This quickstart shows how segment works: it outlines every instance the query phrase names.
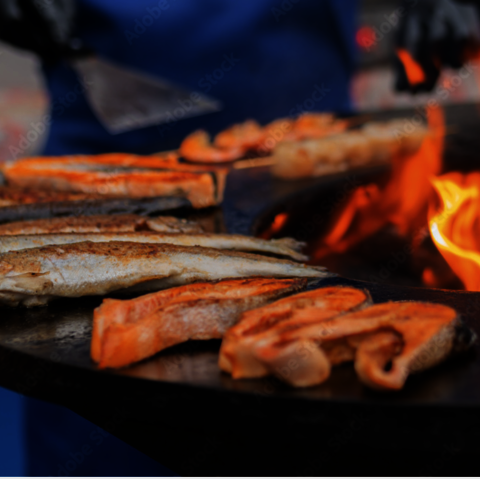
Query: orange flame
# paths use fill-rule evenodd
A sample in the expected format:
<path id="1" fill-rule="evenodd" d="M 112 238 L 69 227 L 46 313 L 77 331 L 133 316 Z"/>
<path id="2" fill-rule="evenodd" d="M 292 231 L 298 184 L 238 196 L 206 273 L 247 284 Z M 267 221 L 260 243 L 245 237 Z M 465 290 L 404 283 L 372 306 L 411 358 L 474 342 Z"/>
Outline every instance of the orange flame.
<path id="1" fill-rule="evenodd" d="M 429 107 L 427 112 L 430 134 L 426 136 L 419 150 L 412 155 L 393 158 L 392 173 L 388 182 L 383 188 L 375 184 L 360 187 L 356 189 L 338 218 L 334 226 L 322 240 L 321 245 L 316 251 L 313 257 L 317 260 L 332 252 L 341 253 L 377 232 L 388 224 L 393 224 L 401 235 L 410 235 L 424 226 L 427 215 L 428 205 L 432 190 L 429 178 L 440 173 L 442 165 L 443 141 L 445 132 L 443 111 L 438 107 Z"/>
<path id="2" fill-rule="evenodd" d="M 451 173 L 431 180 L 441 200 L 441 207 L 436 210 L 432 205 L 429 214 L 429 227 L 432 238 L 438 249 L 456 275 L 460 278 L 467 290 L 474 291 L 480 291 L 480 173 L 472 173 L 465 175 L 458 173 Z"/>
<path id="3" fill-rule="evenodd" d="M 277 233 L 281 230 L 286 223 L 288 219 L 288 213 L 281 213 L 276 215 L 272 223 L 267 230 L 264 231 L 259 237 L 263 239 L 270 239 Z"/>
<path id="4" fill-rule="evenodd" d="M 397 49 L 396 53 L 403 65 L 409 82 L 413 86 L 425 82 L 426 78 L 425 74 L 421 66 L 415 61 L 407 50 L 403 49 Z"/>

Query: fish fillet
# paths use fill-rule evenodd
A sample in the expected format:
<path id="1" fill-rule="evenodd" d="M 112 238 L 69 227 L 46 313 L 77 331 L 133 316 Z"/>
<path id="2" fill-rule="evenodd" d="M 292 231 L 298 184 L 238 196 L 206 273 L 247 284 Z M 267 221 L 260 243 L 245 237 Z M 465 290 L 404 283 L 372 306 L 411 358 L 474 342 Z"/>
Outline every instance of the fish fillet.
<path id="1" fill-rule="evenodd" d="M 270 367 L 255 357 L 255 349 L 259 347 L 265 339 L 276 338 L 282 333 L 296 328 L 323 321 L 355 309 L 364 307 L 372 302 L 368 292 L 349 287 L 337 287 L 317 289 L 286 298 L 259 309 L 248 312 L 243 315 L 240 322 L 226 333 L 220 350 L 219 365 L 221 369 L 232 374 L 233 378 L 254 377 L 260 377 L 270 374 Z M 320 352 L 316 355 L 322 354 L 318 347 L 314 350 Z"/>
<path id="2" fill-rule="evenodd" d="M 168 244 L 187 246 L 196 246 L 248 252 L 269 253 L 289 257 L 298 261 L 304 261 L 309 258 L 297 251 L 304 245 L 290 238 L 275 240 L 266 240 L 240 235 L 216 234 L 196 234 L 168 233 L 164 234 L 149 232 L 144 232 L 122 233 L 106 233 L 84 234 L 78 233 L 68 234 L 29 235 L 0 237 L 0 253 L 5 253 L 11 251 L 16 251 L 50 245 L 61 245 L 77 243 L 86 241 L 97 242 L 123 241 L 143 243 Z"/>
<path id="3" fill-rule="evenodd" d="M 111 155 L 109 161 L 99 158 L 82 156 L 64 157 L 27 158 L 3 165 L 3 173 L 9 185 L 24 188 L 34 188 L 50 190 L 135 198 L 157 196 L 180 196 L 188 198 L 195 208 L 202 208 L 218 204 L 222 201 L 226 178 L 227 170 L 223 169 L 216 170 L 147 157 L 118 164 L 116 157 Z"/>
<path id="4" fill-rule="evenodd" d="M 146 217 L 134 214 L 114 214 L 112 215 L 72 216 L 13 222 L 0 225 L 0 236 L 9 235 L 32 235 L 69 233 L 132 233 L 136 231 L 149 230 L 164 233 L 202 233 L 202 227 L 196 223 L 170 216 L 161 216 L 154 218 Z"/>
<path id="5" fill-rule="evenodd" d="M 427 369 L 439 363 L 449 356 L 455 346 L 457 334 L 461 325 L 455 310 L 444 305 L 408 301 L 377 304 L 361 310 L 271 336 L 256 345 L 254 356 L 273 373 L 291 385 L 302 387 L 315 385 L 325 380 L 330 374 L 330 365 L 349 360 L 354 360 L 357 373 L 360 379 L 370 387 L 380 389 L 401 389 L 410 373 Z M 350 353 L 332 361 L 332 354 L 341 345 Z M 310 352 L 301 357 L 296 352 L 300 346 Z M 290 365 L 288 372 L 276 369 L 280 365 Z M 470 332 L 470 340 L 462 346 L 469 346 L 474 336 Z M 322 355 L 322 361 L 318 361 L 318 355 Z"/>
<path id="6" fill-rule="evenodd" d="M 308 283 L 305 279 L 249 278 L 208 283 L 197 283 L 170 289 L 126 301 L 105 299 L 100 307 L 95 310 L 94 315 L 91 350 L 92 359 L 98 363 L 100 368 L 116 368 L 125 366 L 150 356 L 170 346 L 192 339 L 206 339 L 221 338 L 227 329 L 236 323 L 241 314 L 246 311 L 266 304 L 288 294 L 305 288 Z"/>
<path id="7" fill-rule="evenodd" d="M 307 266 L 303 264 L 252 254 L 219 250 L 211 248 L 189 247 L 165 244 L 149 244 L 113 241 L 106 243 L 85 242 L 58 246 L 47 246 L 0 254 L 0 302 L 12 305 L 22 304 L 28 306 L 43 305 L 55 297 L 79 297 L 87 295 L 103 295 L 113 291 L 129 288 L 136 291 L 149 291 L 201 281 L 257 276 L 272 277 L 293 277 L 324 278 L 332 275 L 323 268 Z"/>

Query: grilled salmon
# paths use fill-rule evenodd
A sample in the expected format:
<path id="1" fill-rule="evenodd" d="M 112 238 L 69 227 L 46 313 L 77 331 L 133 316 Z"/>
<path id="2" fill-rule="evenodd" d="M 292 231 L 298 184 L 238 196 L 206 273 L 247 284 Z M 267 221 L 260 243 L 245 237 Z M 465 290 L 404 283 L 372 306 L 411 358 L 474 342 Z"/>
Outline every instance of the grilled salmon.
<path id="1" fill-rule="evenodd" d="M 241 314 L 246 311 L 263 305 L 288 294 L 304 289 L 308 282 L 304 279 L 249 278 L 208 283 L 198 283 L 166 290 L 126 301 L 105 299 L 100 307 L 95 310 L 94 315 L 91 349 L 92 359 L 102 368 L 116 368 L 125 366 L 148 357 L 170 346 L 192 339 L 206 339 L 221 338 L 227 329 L 236 323 Z"/>
<path id="2" fill-rule="evenodd" d="M 330 373 L 330 366 L 345 361 L 354 360 L 356 370 L 360 379 L 370 387 L 380 389 L 401 389 L 410 373 L 424 370 L 433 366 L 444 360 L 455 349 L 460 349 L 457 339 L 461 326 L 455 310 L 444 305 L 406 301 L 377 304 L 360 310 L 308 325 L 271 335 L 256 345 L 254 352 L 256 359 L 260 362 L 272 373 L 292 385 L 302 387 L 315 385 L 326 379 Z M 461 347 L 468 347 L 475 337 L 471 332 L 467 335 L 461 335 L 464 340 Z M 338 354 L 339 348 L 345 350 L 346 354 Z M 299 350 L 308 352 L 301 356 Z"/>
<path id="3" fill-rule="evenodd" d="M 219 365 L 222 370 L 231 373 L 234 378 L 260 377 L 270 374 L 270 366 L 265 361 L 256 359 L 255 350 L 272 337 L 277 338 L 282 334 L 300 327 L 318 323 L 347 312 L 367 306 L 371 301 L 368 292 L 349 287 L 327 287 L 306 292 L 280 300 L 262 308 L 245 313 L 238 324 L 227 332 L 222 342 L 219 360 Z M 315 348 L 316 358 L 323 354 L 319 348 Z"/>
<path id="4" fill-rule="evenodd" d="M 202 227 L 197 223 L 170 216 L 161 216 L 154 218 L 146 217 L 134 214 L 114 214 L 112 215 L 72 216 L 13 222 L 0 225 L 0 236 L 11 235 L 28 235 L 84 233 L 130 233 L 148 230 L 163 233 L 202 233 Z M 10 250 L 4 248 L 4 252 Z"/>
<path id="5" fill-rule="evenodd" d="M 170 244 L 188 246 L 198 246 L 228 250 L 234 250 L 248 252 L 266 253 L 289 257 L 297 261 L 304 261 L 309 258 L 298 252 L 304 244 L 289 238 L 274 240 L 266 240 L 240 235 L 216 234 L 194 234 L 172 233 L 137 232 L 129 233 L 120 232 L 120 233 L 84 233 L 60 234 L 5 236 L 0 240 L 0 253 L 51 245 L 63 245 L 89 241 L 97 243 L 114 241 L 163 244 Z M 115 226 L 114 222 L 110 225 Z"/>
<path id="6" fill-rule="evenodd" d="M 3 173 L 9 185 L 24 188 L 51 189 L 60 191 L 123 197 L 182 196 L 188 198 L 194 207 L 201 208 L 218 204 L 222 201 L 226 178 L 227 170 L 181 164 L 175 161 L 167 160 L 151 157 L 137 157 L 133 155 L 127 155 L 127 159 L 119 159 L 113 155 L 31 158 L 22 159 L 4 166 Z"/>
<path id="7" fill-rule="evenodd" d="M 58 246 L 47 246 L 0 254 L 0 302 L 12 305 L 36 306 L 45 304 L 55 297 L 79 297 L 87 295 L 101 295 L 128 288 L 138 291 L 149 291 L 201 281 L 258 276 L 283 278 L 290 277 L 324 278 L 332 275 L 323 268 L 309 266 L 289 261 L 252 254 L 220 250 L 211 248 L 181 246 L 166 244 L 149 244 L 113 241 L 106 243 L 84 242 Z"/>

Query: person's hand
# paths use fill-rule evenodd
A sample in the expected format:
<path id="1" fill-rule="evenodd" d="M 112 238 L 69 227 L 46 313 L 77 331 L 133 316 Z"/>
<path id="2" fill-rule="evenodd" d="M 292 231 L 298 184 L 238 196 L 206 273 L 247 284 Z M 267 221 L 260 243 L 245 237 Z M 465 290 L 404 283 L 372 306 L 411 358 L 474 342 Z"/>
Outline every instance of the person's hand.
<path id="1" fill-rule="evenodd" d="M 75 47 L 71 37 L 75 10 L 75 0 L 0 0 L 0 40 L 22 49 L 36 53 L 45 61 L 50 62 L 58 60 Z"/>
<path id="2" fill-rule="evenodd" d="M 396 81 L 395 86 L 396 90 L 415 92 L 432 90 L 439 76 L 442 67 L 460 68 L 468 58 L 470 51 L 477 51 L 480 45 L 480 29 L 478 11 L 478 1 L 430 0 L 404 0 L 402 7 L 402 15 L 397 39 L 395 65 Z"/>

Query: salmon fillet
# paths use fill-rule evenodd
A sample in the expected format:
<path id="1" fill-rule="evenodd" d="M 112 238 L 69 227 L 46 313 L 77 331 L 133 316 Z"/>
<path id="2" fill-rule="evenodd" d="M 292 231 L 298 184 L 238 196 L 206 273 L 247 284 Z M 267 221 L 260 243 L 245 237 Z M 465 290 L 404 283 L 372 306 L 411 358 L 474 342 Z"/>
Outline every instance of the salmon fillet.
<path id="1" fill-rule="evenodd" d="M 255 345 L 254 352 L 255 358 L 271 373 L 293 386 L 304 387 L 318 384 L 328 378 L 331 365 L 353 360 L 359 379 L 370 387 L 380 389 L 401 389 L 410 373 L 425 370 L 443 361 L 455 348 L 458 332 L 461 324 L 455 310 L 445 305 L 407 301 L 377 304 L 360 310 L 286 331 L 274 332 Z M 462 347 L 469 347 L 475 336 L 470 332 L 468 341 Z"/>
<path id="2" fill-rule="evenodd" d="M 244 311 L 259 307 L 281 297 L 305 288 L 308 282 L 304 279 L 249 278 L 208 283 L 199 283 L 170 289 L 131 300 L 125 301 L 106 299 L 94 313 L 91 353 L 92 359 L 102 368 L 114 368 L 123 367 L 148 357 L 170 346 L 192 339 L 206 339 L 221 338 L 227 329 L 233 325 Z"/>
<path id="3" fill-rule="evenodd" d="M 86 233 L 130 233 L 147 230 L 165 233 L 202 233 L 202 227 L 197 223 L 170 216 L 161 216 L 154 218 L 146 217 L 134 214 L 113 214 L 111 215 L 73 216 L 13 222 L 0 225 L 0 236 L 13 235 L 26 235 Z"/>
<path id="4" fill-rule="evenodd" d="M 196 209 L 218 204 L 222 201 L 226 178 L 227 170 L 201 167 L 153 157 L 138 157 L 132 154 L 120 159 L 113 155 L 57 157 L 40 157 L 28 158 L 4 165 L 3 173 L 9 185 L 25 188 L 52 189 L 58 191 L 73 192 L 135 198 L 157 196 L 180 196 L 188 198 Z"/>
<path id="5" fill-rule="evenodd" d="M 276 338 L 280 335 L 293 329 L 318 323 L 355 309 L 362 308 L 372 303 L 368 292 L 349 287 L 341 287 L 337 286 L 317 289 L 286 298 L 259 309 L 244 314 L 239 323 L 227 332 L 222 342 L 219 359 L 219 365 L 222 370 L 231 373 L 234 378 L 260 377 L 270 374 L 270 370 L 267 364 L 256 357 L 255 351 L 263 341 L 272 337 Z"/>

